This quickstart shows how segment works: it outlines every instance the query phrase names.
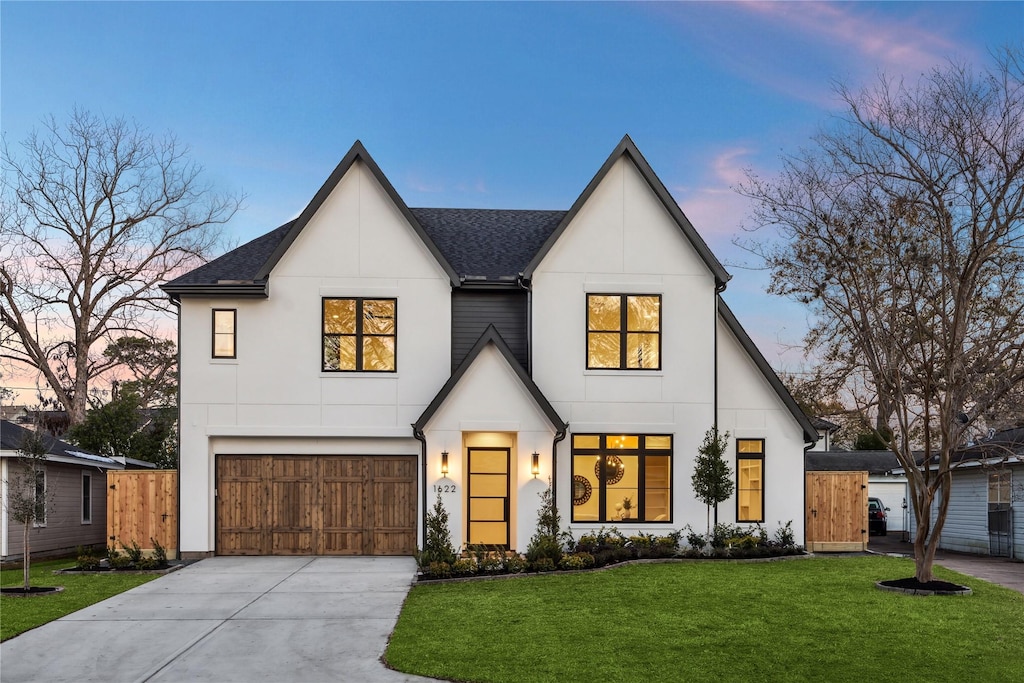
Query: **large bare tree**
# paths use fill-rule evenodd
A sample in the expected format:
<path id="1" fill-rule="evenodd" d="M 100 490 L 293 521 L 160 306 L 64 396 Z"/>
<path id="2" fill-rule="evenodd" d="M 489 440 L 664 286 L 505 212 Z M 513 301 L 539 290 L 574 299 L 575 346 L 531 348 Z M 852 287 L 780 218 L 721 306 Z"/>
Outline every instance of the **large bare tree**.
<path id="1" fill-rule="evenodd" d="M 992 419 L 992 412 L 1024 383 L 1024 64 L 1020 47 L 997 52 L 991 65 L 980 72 L 962 63 L 938 67 L 912 83 L 881 76 L 875 86 L 860 90 L 838 87 L 845 112 L 813 139 L 814 145 L 784 159 L 780 174 L 767 180 L 751 174 L 739 191 L 754 199 L 756 225 L 778 227 L 780 238 L 752 241 L 773 273 L 770 291 L 808 304 L 816 315 L 807 339 L 808 350 L 820 358 L 827 376 L 846 395 L 871 397 L 867 407 L 877 416 L 876 432 L 891 447 L 907 474 L 916 520 L 916 579 L 932 581 L 932 565 L 949 506 L 954 451 Z"/>
<path id="2" fill-rule="evenodd" d="M 154 315 L 163 315 L 168 303 L 155 286 L 208 256 L 220 241 L 221 226 L 235 214 L 242 198 L 215 193 L 201 178 L 201 168 L 189 159 L 188 152 L 172 135 L 157 136 L 122 118 L 109 119 L 76 110 L 62 126 L 52 117 L 14 150 L 4 144 L 0 237 L 0 356 L 6 363 L 39 371 L 75 426 L 85 417 L 90 382 L 123 361 L 117 354 L 102 354 L 105 345 L 125 336 L 154 336 Z"/>

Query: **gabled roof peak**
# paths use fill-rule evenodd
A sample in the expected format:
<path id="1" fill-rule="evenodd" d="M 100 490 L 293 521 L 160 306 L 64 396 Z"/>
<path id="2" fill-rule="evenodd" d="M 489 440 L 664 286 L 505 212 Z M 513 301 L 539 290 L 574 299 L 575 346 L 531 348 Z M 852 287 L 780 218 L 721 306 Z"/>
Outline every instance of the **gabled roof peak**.
<path id="1" fill-rule="evenodd" d="M 508 364 L 553 427 L 560 433 L 568 429 L 568 424 L 563 421 L 536 384 L 518 361 L 494 324 L 489 324 L 468 354 L 452 374 L 449 379 L 427 407 L 413 426 L 414 431 L 421 432 L 440 408 L 475 361 L 488 345 L 493 345 Z"/>
<path id="2" fill-rule="evenodd" d="M 529 279 L 561 235 L 586 203 L 619 159 L 624 155 L 628 156 L 673 219 L 686 238 L 713 275 L 719 291 L 723 290 L 731 277 L 684 214 L 665 186 L 657 176 L 630 136 L 626 133 L 563 218 L 525 270 L 525 276 Z"/>

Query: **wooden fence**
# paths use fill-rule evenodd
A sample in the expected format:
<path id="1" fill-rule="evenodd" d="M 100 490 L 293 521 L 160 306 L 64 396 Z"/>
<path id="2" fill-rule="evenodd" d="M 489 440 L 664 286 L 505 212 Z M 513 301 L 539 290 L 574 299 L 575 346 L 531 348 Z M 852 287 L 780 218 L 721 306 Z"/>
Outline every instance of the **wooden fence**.
<path id="1" fill-rule="evenodd" d="M 866 551 L 868 541 L 867 497 L 868 473 L 864 471 L 841 472 L 827 471 L 806 472 L 806 548 L 813 552 Z"/>
<path id="2" fill-rule="evenodd" d="M 174 470 L 112 470 L 107 472 L 107 530 L 108 544 L 130 547 L 133 541 L 145 550 L 153 550 L 153 538 L 166 549 L 168 557 L 172 558 L 176 556 L 178 544 L 177 531 L 177 482 L 178 472 Z"/>

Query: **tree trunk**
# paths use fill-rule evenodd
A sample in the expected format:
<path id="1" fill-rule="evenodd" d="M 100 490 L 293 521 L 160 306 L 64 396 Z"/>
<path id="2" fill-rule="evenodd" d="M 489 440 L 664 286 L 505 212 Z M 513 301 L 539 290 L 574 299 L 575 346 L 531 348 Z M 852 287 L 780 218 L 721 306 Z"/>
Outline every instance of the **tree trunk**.
<path id="1" fill-rule="evenodd" d="M 24 590 L 28 593 L 30 586 L 30 531 L 32 522 L 27 520 L 24 525 L 23 540 L 23 582 Z"/>

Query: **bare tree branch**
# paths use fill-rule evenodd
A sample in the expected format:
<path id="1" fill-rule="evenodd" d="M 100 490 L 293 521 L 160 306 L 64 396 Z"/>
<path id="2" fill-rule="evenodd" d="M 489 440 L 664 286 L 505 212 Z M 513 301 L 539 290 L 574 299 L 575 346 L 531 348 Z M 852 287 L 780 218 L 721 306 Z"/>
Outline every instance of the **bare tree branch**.
<path id="1" fill-rule="evenodd" d="M 201 179 L 202 169 L 188 158 L 188 150 L 172 136 L 157 137 L 125 119 L 104 119 L 83 111 L 74 111 L 64 125 L 49 117 L 42 133 L 32 132 L 16 152 L 4 145 L 2 197 L 0 209 L 0 358 L 39 370 L 75 425 L 85 417 L 90 382 L 123 362 L 115 355 L 102 356 L 103 347 L 125 336 L 152 337 L 146 319 L 166 311 L 167 302 L 157 291 L 157 286 L 185 268 L 195 266 L 214 252 L 221 238 L 221 227 L 239 209 L 241 197 L 218 194 Z"/>

